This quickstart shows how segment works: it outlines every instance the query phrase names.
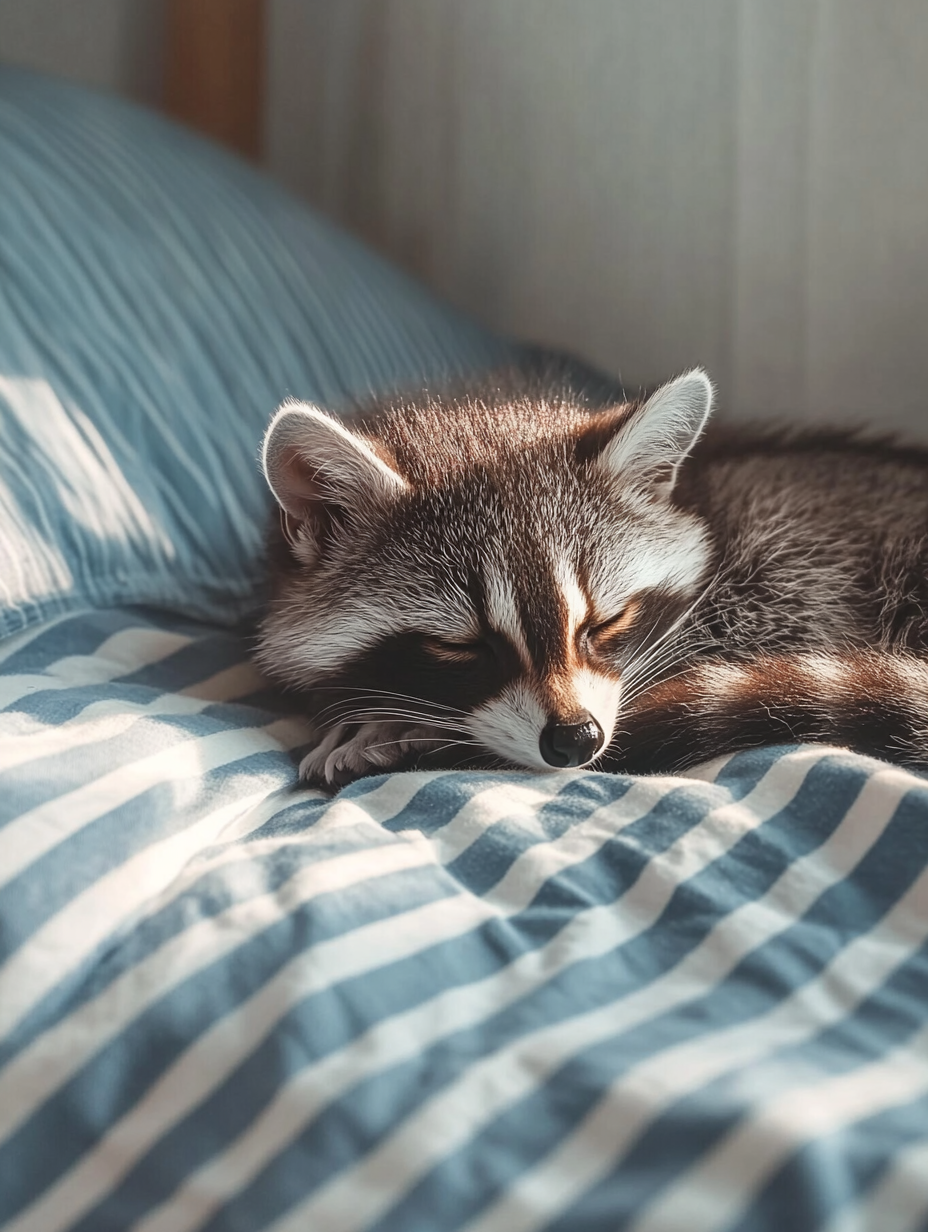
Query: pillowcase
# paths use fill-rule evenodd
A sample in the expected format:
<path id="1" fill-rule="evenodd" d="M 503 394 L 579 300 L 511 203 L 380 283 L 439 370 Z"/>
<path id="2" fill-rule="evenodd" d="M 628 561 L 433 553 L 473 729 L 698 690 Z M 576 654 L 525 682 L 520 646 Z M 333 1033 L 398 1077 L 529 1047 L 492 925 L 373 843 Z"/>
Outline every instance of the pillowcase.
<path id="1" fill-rule="evenodd" d="M 349 398 L 440 381 L 507 361 L 516 351 L 444 305 L 236 158 L 143 109 L 22 70 L 2 67 L 0 79 L 0 636 L 79 607 L 152 604 L 213 621 L 233 623 L 255 607 L 261 575 L 261 549 L 269 500 L 256 460 L 266 421 L 284 396 L 294 396 L 334 408 Z"/>

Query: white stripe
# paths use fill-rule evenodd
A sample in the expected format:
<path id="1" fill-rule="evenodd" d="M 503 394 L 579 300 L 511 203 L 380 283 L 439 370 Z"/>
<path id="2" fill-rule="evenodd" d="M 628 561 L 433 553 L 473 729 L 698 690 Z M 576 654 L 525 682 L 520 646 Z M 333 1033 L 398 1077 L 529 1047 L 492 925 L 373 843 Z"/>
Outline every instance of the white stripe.
<path id="1" fill-rule="evenodd" d="M 528 1232 L 545 1224 L 610 1172 L 630 1145 L 671 1104 L 723 1074 L 747 1066 L 769 1052 L 810 1037 L 846 1016 L 928 937 L 928 912 L 924 909 L 928 869 L 876 928 L 852 941 L 816 978 L 777 1004 L 768 1014 L 654 1053 L 622 1075 L 582 1124 L 543 1161 L 518 1179 L 504 1197 L 466 1227 L 466 1232 Z M 700 994 L 726 976 L 747 954 L 793 924 L 830 885 L 840 882 L 874 843 L 892 817 L 905 790 L 919 781 L 901 771 L 887 769 L 872 776 L 840 825 L 822 846 L 793 863 L 763 897 L 728 915 L 684 961 L 642 992 L 646 1001 L 660 1000 L 662 1011 Z M 676 1226 L 693 1227 L 693 1212 L 687 1208 L 687 1221 L 682 1225 L 662 1219 L 646 1224 L 650 1232 Z M 621 1030 L 643 1019 L 630 1011 L 631 997 L 621 1005 Z M 655 997 L 655 990 L 668 985 L 669 997 Z"/>
<path id="2" fill-rule="evenodd" d="M 136 703 L 117 698 L 108 698 L 88 705 L 70 719 L 56 724 L 41 721 L 28 714 L 15 713 L 3 717 L 12 734 L 0 734 L 0 772 L 123 735 L 141 718 L 156 718 L 197 714 L 217 702 L 228 702 L 257 691 L 264 681 L 251 664 L 241 662 L 177 693 L 164 693 L 145 703 Z"/>
<path id="3" fill-rule="evenodd" d="M 554 576 L 568 610 L 568 637 L 572 641 L 578 627 L 589 615 L 589 602 L 580 585 L 574 567 L 564 558 L 556 556 L 552 562 Z"/>
<path id="4" fill-rule="evenodd" d="M 216 840 L 230 822 L 265 798 L 266 788 L 226 804 L 168 838 L 145 847 L 108 874 L 98 879 L 30 935 L 29 940 L 0 966 L 0 1037 L 8 1034 L 39 1001 L 122 925 L 139 915 L 139 908 L 149 896 L 163 892 L 201 847 Z"/>
<path id="5" fill-rule="evenodd" d="M 510 579 L 502 573 L 491 572 L 488 565 L 485 571 L 486 615 L 491 627 L 505 636 L 516 650 L 526 665 L 531 663 L 515 593 Z"/>
<path id="6" fill-rule="evenodd" d="M 295 719 L 284 719 L 265 726 L 216 731 L 204 736 L 181 737 L 177 742 L 118 768 L 21 814 L 0 830 L 0 888 L 64 840 L 101 816 L 135 798 L 154 785 L 200 779 L 208 771 L 264 750 L 296 747 L 308 739 L 306 727 Z M 3 1020 L 4 1006 L 0 1005 L 0 1024 Z"/>
<path id="7" fill-rule="evenodd" d="M 670 1227 L 686 1226 L 687 1232 L 708 1232 L 733 1225 L 751 1198 L 784 1161 L 806 1143 L 834 1133 L 870 1116 L 928 1094 L 928 1026 L 898 1048 L 864 1066 L 789 1090 L 773 1099 L 745 1124 L 728 1135 L 702 1162 L 649 1209 L 646 1216 L 632 1224 L 636 1232 L 661 1232 Z M 882 1222 L 870 1225 L 883 1231 Z"/>
<path id="8" fill-rule="evenodd" d="M 903 1149 L 896 1154 L 887 1170 L 864 1197 L 835 1213 L 822 1228 L 820 1232 L 923 1232 L 928 1223 L 928 1141 L 921 1140 Z"/>
<path id="9" fill-rule="evenodd" d="M 693 842 L 693 830 L 652 860 L 644 875 L 621 899 L 621 915 L 612 902 L 578 913 L 543 948 L 525 953 L 500 972 L 476 983 L 448 990 L 414 1009 L 376 1025 L 361 1038 L 302 1073 L 281 1089 L 264 1114 L 226 1151 L 190 1177 L 172 1201 L 152 1214 L 144 1232 L 166 1229 L 178 1232 L 198 1226 L 203 1215 L 238 1190 L 313 1119 L 325 1104 L 365 1078 L 414 1055 L 441 1038 L 480 1021 L 540 987 L 577 962 L 602 955 L 650 927 L 661 914 L 679 882 L 728 850 L 745 832 L 785 805 L 822 753 L 808 750 L 777 762 L 757 787 L 739 805 L 723 805 L 700 824 L 709 831 L 703 843 Z M 566 862 L 542 858 L 533 850 L 522 854 L 524 872 L 512 872 L 493 890 L 493 899 L 516 911 L 531 901 L 554 866 L 563 867 Z M 596 1030 L 614 1031 L 616 1007 L 610 1006 L 589 1016 Z M 327 1227 L 332 1207 L 326 1206 L 320 1223 L 298 1210 L 291 1226 L 300 1229 L 311 1226 Z M 635 818 L 622 815 L 622 805 L 629 803 L 630 792 L 615 804 L 615 828 Z M 576 1019 L 567 1028 L 571 1048 L 575 1045 Z M 565 1028 L 543 1028 L 540 1034 L 545 1038 Z M 644 815 L 655 802 L 650 800 L 637 814 Z M 750 816 L 752 802 L 760 815 Z M 525 867 L 534 860 L 534 873 Z M 548 846 L 555 848 L 571 836 Z M 740 812 L 740 826 L 732 810 Z"/>
<path id="10" fill-rule="evenodd" d="M 58 690 L 106 683 L 163 660 L 193 641 L 189 636 L 147 628 L 131 628 L 122 630 L 108 638 L 90 654 L 65 657 L 53 663 L 40 674 L 13 675 L 0 678 L 0 707 L 10 706 L 32 692 Z"/>
<path id="11" fill-rule="evenodd" d="M 681 962 L 644 988 L 618 1002 L 528 1034 L 471 1066 L 460 1078 L 421 1105 L 393 1134 L 355 1166 L 346 1170 L 274 1224 L 266 1232 L 301 1232 L 310 1227 L 324 1227 L 327 1232 L 357 1232 L 378 1220 L 435 1165 L 455 1151 L 513 1102 L 526 1097 L 573 1056 L 614 1034 L 681 1005 L 728 975 L 749 951 L 785 930 L 829 886 L 838 882 L 879 835 L 882 825 L 872 808 L 851 810 L 828 842 L 831 865 L 821 861 L 821 851 L 793 863 L 763 897 L 732 912 Z M 524 1186 L 518 1181 L 505 1199 L 471 1227 L 512 1232 L 549 1223 L 556 1209 L 550 1203 L 551 1186 L 537 1169 Z M 641 914 L 650 915 L 654 895 L 665 904 L 680 881 L 677 870 L 688 843 L 667 858 L 656 857 L 621 905 L 637 932 Z M 728 827 L 750 801 L 724 807 L 688 838 L 703 850 L 702 866 L 745 832 L 742 827 Z M 614 1138 L 585 1140 L 593 1149 L 593 1165 L 570 1151 L 574 1172 L 556 1173 L 560 1189 L 580 1193 L 615 1160 Z M 795 791 L 817 758 L 810 750 L 799 774 L 791 756 L 775 764 L 759 794 L 767 796 L 767 817 L 783 808 L 791 797 L 783 782 L 791 768 Z M 545 1205 L 526 1208 L 525 1199 L 541 1174 Z M 887 771 L 902 792 L 919 781 L 903 772 Z M 894 811 L 885 794 L 880 812 L 883 826 Z M 575 1134 L 562 1149 L 569 1150 Z"/>
<path id="12" fill-rule="evenodd" d="M 213 842 L 243 810 L 279 784 L 278 777 L 252 776 L 251 783 L 265 782 L 265 786 L 246 800 L 237 799 L 161 841 L 150 844 L 86 888 L 30 935 L 29 939 L 0 966 L 0 1038 L 9 1033 L 28 1011 L 113 931 L 138 912 L 146 897 L 162 892 L 203 845 Z M 184 775 L 195 776 L 214 766 L 225 765 L 258 752 L 288 747 L 287 740 L 299 743 L 303 736 L 294 737 L 294 725 L 288 720 L 250 731 L 221 732 L 163 752 L 177 759 L 159 755 L 160 775 L 135 776 L 139 763 L 122 769 L 124 791 L 116 798 L 99 797 L 101 810 L 134 797 L 153 782 L 178 782 Z M 55 808 L 45 808 L 42 816 L 57 819 Z M 19 823 L 12 823 L 0 833 L 2 838 Z M 150 772 L 154 757 L 140 764 Z M 22 835 L 24 846 L 31 835 Z"/>
<path id="13" fill-rule="evenodd" d="M 316 895 L 352 885 L 370 875 L 369 861 L 375 858 L 378 870 L 401 866 L 414 853 L 413 865 L 425 863 L 422 846 L 407 843 L 388 850 L 380 843 L 363 851 L 338 855 L 303 868 L 272 894 L 259 895 L 196 923 L 121 976 L 94 998 L 51 1027 L 0 1071 L 0 1142 L 4 1141 L 46 1099 L 143 1012 L 177 986 Z M 380 825 L 408 804 L 409 776 L 395 776 L 365 797 L 363 811 L 349 800 L 338 800 L 317 824 L 304 833 L 268 840 L 265 851 L 283 845 L 327 843 L 333 826 Z M 237 854 L 239 861 L 250 861 L 262 852 L 253 843 L 210 861 L 200 861 L 171 884 L 169 900 L 177 899 L 193 882 Z M 258 809 L 240 801 L 244 817 L 252 819 Z M 225 840 L 238 824 L 233 816 L 221 836 Z M 295 802 L 305 793 L 288 793 L 287 804 Z M 269 800 L 279 808 L 280 792 L 273 792 Z M 165 905 L 163 901 L 152 904 L 145 915 Z"/>

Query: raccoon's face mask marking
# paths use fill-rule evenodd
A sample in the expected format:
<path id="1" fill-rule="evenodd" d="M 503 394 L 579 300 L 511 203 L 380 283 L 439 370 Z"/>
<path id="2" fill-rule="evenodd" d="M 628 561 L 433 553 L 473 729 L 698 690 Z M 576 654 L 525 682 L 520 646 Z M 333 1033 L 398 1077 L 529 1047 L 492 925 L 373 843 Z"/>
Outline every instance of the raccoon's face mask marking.
<path id="1" fill-rule="evenodd" d="M 259 659 L 272 674 L 306 692 L 326 753 L 309 768 L 318 776 L 344 748 L 350 772 L 389 765 L 390 733 L 368 728 L 403 723 L 418 733 L 394 740 L 407 762 L 416 749 L 448 740 L 458 751 L 540 769 L 590 764 L 608 745 L 615 730 L 624 688 L 636 686 L 636 660 L 660 665 L 655 642 L 693 594 L 708 561 L 705 529 L 669 501 L 680 465 L 701 431 L 712 393 L 703 373 L 692 373 L 664 387 L 641 407 L 587 417 L 574 408 L 571 419 L 535 431 L 529 406 L 522 408 L 526 441 L 481 405 L 461 410 L 462 419 L 433 425 L 439 410 L 399 413 L 354 432 L 312 406 L 285 403 L 270 426 L 264 445 L 263 468 L 286 521 L 287 556 L 263 630 Z"/>

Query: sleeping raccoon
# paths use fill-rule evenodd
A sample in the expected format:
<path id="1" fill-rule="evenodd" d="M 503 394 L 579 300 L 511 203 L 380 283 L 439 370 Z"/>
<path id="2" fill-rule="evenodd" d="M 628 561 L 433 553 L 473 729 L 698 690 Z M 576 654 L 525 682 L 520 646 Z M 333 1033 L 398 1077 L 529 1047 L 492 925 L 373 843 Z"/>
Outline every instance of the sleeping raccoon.
<path id="1" fill-rule="evenodd" d="M 928 453 L 830 435 L 758 434 L 705 428 L 713 392 L 705 373 L 695 369 L 640 402 L 593 410 L 563 389 L 501 384 L 455 395 L 385 402 L 342 423 L 309 404 L 286 402 L 272 421 L 263 444 L 263 470 L 280 507 L 280 530 L 272 545 L 272 599 L 261 629 L 257 659 L 271 676 L 302 693 L 316 743 L 300 764 L 301 777 L 333 787 L 365 774 L 413 766 L 585 767 L 636 772 L 677 771 L 716 755 L 770 742 L 826 741 L 916 767 L 928 763 Z"/>

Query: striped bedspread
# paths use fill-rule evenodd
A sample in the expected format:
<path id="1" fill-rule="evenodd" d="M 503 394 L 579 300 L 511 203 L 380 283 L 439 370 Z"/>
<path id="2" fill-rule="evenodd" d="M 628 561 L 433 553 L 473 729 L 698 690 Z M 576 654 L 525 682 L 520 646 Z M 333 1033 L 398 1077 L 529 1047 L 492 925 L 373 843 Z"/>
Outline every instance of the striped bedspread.
<path id="1" fill-rule="evenodd" d="M 305 731 L 247 665 L 244 642 L 229 633 L 139 610 L 80 613 L 0 644 L 0 1223 L 5 1232 L 447 1232 L 616 1232 L 805 1232 L 906 1232 L 928 1228 L 928 784 L 917 776 L 829 748 L 767 749 L 718 762 L 687 778 L 634 779 L 593 774 L 412 774 L 364 780 L 332 799 L 297 787 L 294 765 Z"/>

